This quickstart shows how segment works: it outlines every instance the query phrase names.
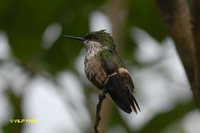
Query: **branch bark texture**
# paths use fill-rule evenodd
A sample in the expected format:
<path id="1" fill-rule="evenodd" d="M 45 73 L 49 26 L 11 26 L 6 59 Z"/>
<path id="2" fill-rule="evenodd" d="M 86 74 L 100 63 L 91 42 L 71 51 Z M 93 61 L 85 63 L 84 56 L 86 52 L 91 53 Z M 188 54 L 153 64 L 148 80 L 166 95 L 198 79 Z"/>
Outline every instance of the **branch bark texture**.
<path id="1" fill-rule="evenodd" d="M 198 31 L 194 30 L 196 34 L 197 37 L 198 35 L 198 40 L 195 40 L 194 34 L 192 29 L 194 28 L 192 22 L 189 6 L 186 0 L 157 0 L 160 9 L 163 17 L 168 27 L 170 33 L 175 43 L 177 51 L 178 52 L 186 72 L 195 100 L 196 100 L 199 107 L 200 109 L 200 88 L 197 84 L 198 82 L 198 78 L 199 74 L 197 72 L 198 68 L 197 67 L 197 57 L 200 58 L 196 50 L 196 43 L 200 43 L 199 37 L 200 35 L 199 29 L 200 29 L 198 24 L 195 25 L 198 27 Z M 200 2 L 197 0 L 196 0 L 196 1 Z M 200 21 L 199 18 L 198 21 Z"/>
<path id="2" fill-rule="evenodd" d="M 194 0 L 194 10 L 193 14 L 195 15 L 193 15 L 194 21 L 193 31 L 194 37 L 195 47 L 196 65 L 197 69 L 196 70 L 196 82 L 195 87 L 197 88 L 196 92 L 199 97 L 200 95 L 200 0 Z M 200 98 L 197 100 L 199 100 Z"/>

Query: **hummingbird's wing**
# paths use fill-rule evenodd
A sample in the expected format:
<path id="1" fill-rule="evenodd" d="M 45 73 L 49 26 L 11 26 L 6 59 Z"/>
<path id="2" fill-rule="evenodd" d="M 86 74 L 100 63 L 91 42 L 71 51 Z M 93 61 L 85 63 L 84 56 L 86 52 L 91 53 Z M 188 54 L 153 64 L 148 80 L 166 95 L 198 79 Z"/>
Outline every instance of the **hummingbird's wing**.
<path id="1" fill-rule="evenodd" d="M 137 114 L 137 109 L 140 110 L 140 109 L 136 100 L 133 94 L 134 87 L 133 82 L 129 74 L 122 61 L 116 52 L 113 50 L 105 49 L 107 50 L 103 50 L 100 55 L 101 64 L 104 70 L 108 76 L 108 80 L 105 87 L 112 98 L 117 105 L 124 111 L 128 113 L 130 113 L 132 112 L 132 108 Z"/>

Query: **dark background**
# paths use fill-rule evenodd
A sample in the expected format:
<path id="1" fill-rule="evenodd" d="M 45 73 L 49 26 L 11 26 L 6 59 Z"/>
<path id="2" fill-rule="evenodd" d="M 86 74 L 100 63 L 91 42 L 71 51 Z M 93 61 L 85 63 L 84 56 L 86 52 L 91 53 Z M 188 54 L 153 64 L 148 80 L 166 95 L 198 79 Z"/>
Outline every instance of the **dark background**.
<path id="1" fill-rule="evenodd" d="M 99 92 L 85 77 L 83 69 L 83 62 L 85 54 L 84 45 L 76 41 L 68 40 L 63 37 L 64 34 L 82 36 L 91 31 L 104 29 L 112 34 L 117 45 L 117 49 L 131 73 L 136 87 L 136 94 L 141 110 L 137 115 L 133 113 L 129 115 L 121 112 L 108 96 L 104 103 L 102 111 L 102 120 L 100 126 L 102 133 L 189 133 L 193 133 L 200 130 L 198 123 L 200 123 L 200 118 L 192 97 L 188 82 L 182 65 L 177 55 L 173 41 L 169 36 L 156 4 L 153 0 L 144 1 L 140 0 L 98 0 L 94 1 L 90 0 L 42 0 L 21 0 L 17 1 L 13 0 L 4 0 L 0 2 L 0 106 L 0 132 L 7 133 L 93 133 L 93 128 L 94 114 Z M 38 123 L 10 123 L 10 119 L 39 119 Z"/>

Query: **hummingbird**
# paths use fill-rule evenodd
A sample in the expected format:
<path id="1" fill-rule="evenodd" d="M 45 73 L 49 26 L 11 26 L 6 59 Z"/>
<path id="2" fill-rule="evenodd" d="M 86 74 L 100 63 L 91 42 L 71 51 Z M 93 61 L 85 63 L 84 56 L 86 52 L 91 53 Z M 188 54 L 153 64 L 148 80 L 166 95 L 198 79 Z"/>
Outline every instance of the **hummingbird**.
<path id="1" fill-rule="evenodd" d="M 110 34 L 106 32 L 104 31 L 106 30 L 99 30 L 101 31 L 96 31 L 89 33 L 85 36 L 84 37 L 80 37 L 64 35 L 67 38 L 71 39 L 78 40 L 84 43 L 86 48 L 86 54 L 84 62 L 84 68 L 86 76 L 97 88 L 101 90 L 105 90 L 111 97 L 116 104 L 117 104 L 119 108 L 127 113 L 131 113 L 133 110 L 136 114 L 139 109 L 140 112 L 140 108 L 133 94 L 135 89 L 132 78 L 131 77 L 122 60 L 119 56 L 116 50 L 116 46 L 114 41 Z"/>

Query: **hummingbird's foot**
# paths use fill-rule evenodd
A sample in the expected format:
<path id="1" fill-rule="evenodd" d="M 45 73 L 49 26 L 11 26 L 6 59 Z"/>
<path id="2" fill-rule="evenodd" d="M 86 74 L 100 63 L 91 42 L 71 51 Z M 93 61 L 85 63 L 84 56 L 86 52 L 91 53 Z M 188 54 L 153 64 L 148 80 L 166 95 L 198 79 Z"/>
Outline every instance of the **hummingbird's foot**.
<path id="1" fill-rule="evenodd" d="M 100 114 L 103 101 L 106 97 L 107 90 L 106 92 L 105 88 L 99 96 L 99 101 L 96 107 L 96 116 L 95 120 L 94 129 L 95 133 L 99 133 L 99 129 L 98 126 L 100 122 L 101 118 Z"/>

